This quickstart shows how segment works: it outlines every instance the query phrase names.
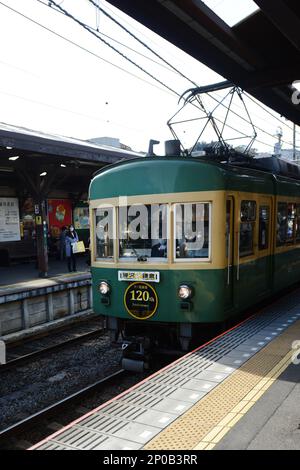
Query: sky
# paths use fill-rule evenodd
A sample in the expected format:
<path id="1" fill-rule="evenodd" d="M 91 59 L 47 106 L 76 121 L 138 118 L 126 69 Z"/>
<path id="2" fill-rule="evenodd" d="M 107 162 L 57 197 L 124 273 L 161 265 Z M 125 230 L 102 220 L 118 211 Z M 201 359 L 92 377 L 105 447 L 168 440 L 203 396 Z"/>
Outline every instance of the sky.
<path id="1" fill-rule="evenodd" d="M 0 39 L 3 46 L 0 53 L 0 121 L 40 131 L 84 139 L 106 136 L 116 137 L 137 151 L 146 151 L 151 138 L 163 142 L 173 137 L 166 123 L 179 108 L 177 95 L 154 80 L 80 26 L 62 14 L 47 6 L 47 0 L 0 0 Z M 193 85 L 190 81 L 203 85 L 223 80 L 219 75 L 118 10 L 104 0 L 96 0 L 101 6 L 173 65 L 184 73 L 191 81 L 183 78 L 115 24 L 102 13 L 98 13 L 88 0 L 56 0 L 59 4 L 83 22 L 127 46 L 119 44 L 104 36 L 100 36 L 180 95 Z M 252 102 L 248 102 L 253 120 L 266 132 L 259 135 L 259 142 L 253 145 L 261 151 L 271 151 L 276 139 L 275 134 L 278 126 L 282 127 L 286 148 L 292 140 L 290 124 L 275 113 L 273 118 Z M 250 0 L 205 0 L 206 4 L 215 10 L 230 26 L 248 13 L 252 13 L 257 6 Z M 187 146 L 199 131 L 197 127 L 183 124 L 178 135 Z M 4 6 L 8 6 L 90 51 L 85 51 L 44 29 Z M 231 115 L 232 127 L 241 129 L 248 135 L 245 119 L 239 122 L 236 115 Z M 204 137 L 206 141 L 215 138 L 210 129 Z M 237 102 L 235 108 L 237 115 L 245 112 Z M 215 103 L 207 101 L 208 110 Z M 220 109 L 219 119 L 224 115 L 224 110 Z M 163 152 L 163 145 L 159 145 L 158 152 Z"/>

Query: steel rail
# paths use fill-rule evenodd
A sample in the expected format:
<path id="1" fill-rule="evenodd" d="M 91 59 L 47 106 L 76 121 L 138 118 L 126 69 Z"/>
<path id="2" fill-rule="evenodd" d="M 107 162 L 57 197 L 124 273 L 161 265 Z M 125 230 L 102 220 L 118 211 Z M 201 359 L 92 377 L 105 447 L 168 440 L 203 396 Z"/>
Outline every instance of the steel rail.
<path id="1" fill-rule="evenodd" d="M 50 346 L 45 347 L 16 358 L 11 360 L 4 364 L 0 364 L 0 373 L 27 363 L 31 361 L 64 348 L 83 341 L 94 338 L 98 336 L 102 336 L 106 333 L 104 329 L 94 330 L 94 331 L 82 334 Z"/>
<path id="2" fill-rule="evenodd" d="M 55 415 L 55 419 L 57 420 L 57 414 L 62 412 L 65 408 L 73 404 L 87 396 L 101 387 L 109 385 L 122 376 L 128 373 L 122 369 L 121 369 L 116 372 L 91 384 L 59 401 L 43 409 L 20 421 L 0 431 L 0 445 L 2 449 L 4 439 L 5 440 L 14 438 L 35 426 L 46 418 Z"/>

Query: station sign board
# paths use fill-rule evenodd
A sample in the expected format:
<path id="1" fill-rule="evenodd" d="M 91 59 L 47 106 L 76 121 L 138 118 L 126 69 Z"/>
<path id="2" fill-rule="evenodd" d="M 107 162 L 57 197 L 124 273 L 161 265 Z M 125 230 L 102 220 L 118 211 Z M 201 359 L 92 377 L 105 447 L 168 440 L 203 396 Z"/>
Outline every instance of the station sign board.
<path id="1" fill-rule="evenodd" d="M 0 242 L 16 241 L 20 241 L 21 238 L 20 233 L 19 203 L 17 198 L 7 197 L 0 197 Z"/>

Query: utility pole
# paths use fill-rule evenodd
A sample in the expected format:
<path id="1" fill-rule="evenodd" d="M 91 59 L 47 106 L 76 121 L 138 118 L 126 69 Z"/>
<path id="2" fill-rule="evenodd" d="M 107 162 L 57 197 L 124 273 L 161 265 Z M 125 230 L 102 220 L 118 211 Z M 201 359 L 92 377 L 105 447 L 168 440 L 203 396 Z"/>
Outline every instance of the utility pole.
<path id="1" fill-rule="evenodd" d="M 274 152 L 276 156 L 280 156 L 281 155 L 282 141 L 283 132 L 281 127 L 279 126 L 276 131 L 275 137 L 276 136 L 278 138 L 278 142 L 275 143 L 274 148 Z"/>

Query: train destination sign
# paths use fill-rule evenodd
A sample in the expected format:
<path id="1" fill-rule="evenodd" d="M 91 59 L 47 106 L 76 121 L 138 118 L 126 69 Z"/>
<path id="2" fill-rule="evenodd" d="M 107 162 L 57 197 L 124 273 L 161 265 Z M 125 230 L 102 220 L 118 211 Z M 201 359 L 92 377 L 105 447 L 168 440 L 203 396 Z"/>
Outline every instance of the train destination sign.
<path id="1" fill-rule="evenodd" d="M 148 319 L 154 315 L 157 309 L 158 305 L 158 298 L 156 293 L 154 289 L 150 284 L 143 282 L 134 282 L 128 286 L 125 292 L 124 297 L 124 304 L 127 311 L 131 316 L 137 319 L 144 320 Z"/>
<path id="2" fill-rule="evenodd" d="M 118 271 L 118 280 L 121 281 L 139 281 L 156 282 L 156 283 L 160 282 L 160 273 L 158 272 L 152 272 L 146 271 L 148 272 L 137 271 L 139 272 L 133 271 L 125 271 L 121 270 L 123 271 Z"/>

